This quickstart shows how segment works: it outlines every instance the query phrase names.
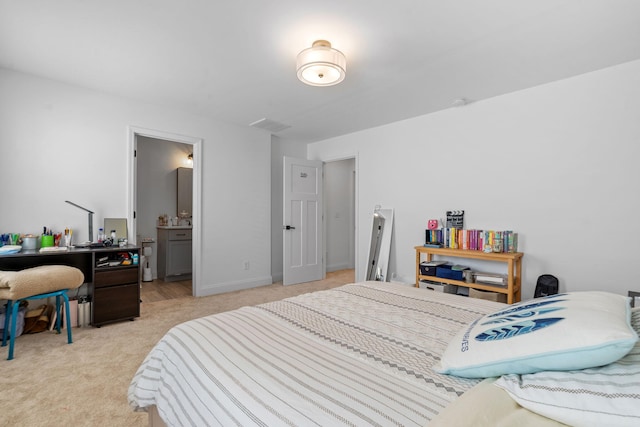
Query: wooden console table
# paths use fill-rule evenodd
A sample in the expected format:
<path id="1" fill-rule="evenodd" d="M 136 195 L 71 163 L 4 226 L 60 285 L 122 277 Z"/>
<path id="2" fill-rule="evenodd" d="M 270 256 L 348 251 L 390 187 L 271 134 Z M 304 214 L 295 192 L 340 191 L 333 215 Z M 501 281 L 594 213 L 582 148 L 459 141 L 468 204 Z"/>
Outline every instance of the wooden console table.
<path id="1" fill-rule="evenodd" d="M 416 246 L 416 287 L 419 287 L 420 280 L 430 280 L 469 288 L 502 293 L 507 295 L 507 303 L 512 304 L 521 300 L 521 290 L 522 258 L 524 254 L 520 252 L 512 253 L 487 253 L 480 251 L 455 249 L 441 248 L 432 248 L 420 246 Z M 506 263 L 507 277 L 507 286 L 503 287 L 487 284 L 469 282 L 449 279 L 433 276 L 422 275 L 420 271 L 420 264 L 422 260 L 422 254 L 425 258 L 424 261 L 431 261 L 434 256 L 463 258 Z"/>

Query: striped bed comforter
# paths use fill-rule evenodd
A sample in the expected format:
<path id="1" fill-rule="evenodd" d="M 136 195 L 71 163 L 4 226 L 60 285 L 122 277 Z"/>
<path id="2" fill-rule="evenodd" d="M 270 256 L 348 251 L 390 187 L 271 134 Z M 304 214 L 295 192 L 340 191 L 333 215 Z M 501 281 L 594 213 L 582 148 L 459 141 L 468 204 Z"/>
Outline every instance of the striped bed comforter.
<path id="1" fill-rule="evenodd" d="M 129 389 L 129 403 L 134 410 L 143 410 L 154 404 L 166 425 L 212 426 L 251 425 L 274 426 L 336 426 L 341 425 L 424 426 L 443 408 L 479 381 L 437 374 L 432 369 L 454 334 L 467 323 L 497 308 L 498 303 L 380 282 L 363 282 L 200 318 L 176 326 L 167 333 L 148 355 L 131 382 Z"/>

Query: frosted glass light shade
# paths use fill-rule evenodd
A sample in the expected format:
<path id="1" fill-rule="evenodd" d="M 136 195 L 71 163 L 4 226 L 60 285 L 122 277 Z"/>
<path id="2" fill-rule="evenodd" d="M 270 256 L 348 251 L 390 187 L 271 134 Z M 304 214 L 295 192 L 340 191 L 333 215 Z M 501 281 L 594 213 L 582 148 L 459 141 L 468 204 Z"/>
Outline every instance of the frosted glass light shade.
<path id="1" fill-rule="evenodd" d="M 346 73 L 346 59 L 343 53 L 331 47 L 330 42 L 323 40 L 318 40 L 313 43 L 312 47 L 306 49 L 300 52 L 297 57 L 297 75 L 300 80 L 308 85 L 317 86 L 329 86 L 337 84 L 344 80 Z"/>

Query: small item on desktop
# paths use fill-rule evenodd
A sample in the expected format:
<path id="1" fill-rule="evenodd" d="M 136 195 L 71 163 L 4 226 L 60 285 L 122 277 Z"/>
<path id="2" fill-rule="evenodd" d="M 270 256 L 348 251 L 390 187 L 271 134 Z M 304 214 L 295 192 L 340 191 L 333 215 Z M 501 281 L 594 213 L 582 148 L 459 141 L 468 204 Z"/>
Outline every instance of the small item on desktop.
<path id="1" fill-rule="evenodd" d="M 121 265 L 131 265 L 132 263 L 132 256 L 127 252 L 119 252 L 118 255 L 119 260 Z"/>
<path id="2" fill-rule="evenodd" d="M 22 237 L 22 249 L 25 250 L 36 250 L 38 245 L 38 236 L 35 236 L 31 234 L 27 234 Z"/>
<path id="3" fill-rule="evenodd" d="M 72 230 L 68 228 L 65 228 L 64 237 L 64 246 L 69 247 L 73 246 L 72 245 L 71 238 L 72 240 Z"/>
<path id="4" fill-rule="evenodd" d="M 43 227 L 43 234 L 41 237 L 41 248 L 52 247 L 54 246 L 54 237 L 52 231 L 46 227 Z"/>

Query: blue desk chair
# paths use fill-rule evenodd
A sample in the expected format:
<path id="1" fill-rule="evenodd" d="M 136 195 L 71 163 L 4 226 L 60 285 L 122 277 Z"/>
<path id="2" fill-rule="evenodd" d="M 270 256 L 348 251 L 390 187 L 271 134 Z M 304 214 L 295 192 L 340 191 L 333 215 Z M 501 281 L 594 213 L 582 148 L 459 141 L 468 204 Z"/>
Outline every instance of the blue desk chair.
<path id="1" fill-rule="evenodd" d="M 13 359 L 15 337 L 19 306 L 21 301 L 26 300 L 44 299 L 52 297 L 56 297 L 56 330 L 60 334 L 60 308 L 61 298 L 64 298 L 67 327 L 68 344 L 72 344 L 72 333 L 68 294 L 68 290 L 78 288 L 84 281 L 84 275 L 80 270 L 74 267 L 58 265 L 48 265 L 17 271 L 0 271 L 0 299 L 7 299 L 7 307 L 3 333 L 2 346 L 6 346 L 7 336 L 9 336 L 9 346 L 8 361 Z"/>

